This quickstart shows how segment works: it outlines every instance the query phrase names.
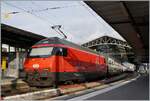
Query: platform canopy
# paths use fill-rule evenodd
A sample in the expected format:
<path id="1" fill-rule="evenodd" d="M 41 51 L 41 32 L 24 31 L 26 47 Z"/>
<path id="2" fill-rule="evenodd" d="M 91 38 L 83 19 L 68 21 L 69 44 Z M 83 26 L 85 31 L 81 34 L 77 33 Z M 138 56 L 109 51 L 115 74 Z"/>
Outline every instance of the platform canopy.
<path id="1" fill-rule="evenodd" d="M 135 52 L 139 58 L 137 59 L 143 60 L 148 62 L 149 58 L 149 2 L 147 1 L 107 1 L 109 2 L 103 1 L 85 1 L 86 4 L 92 9 L 100 16 L 117 31 L 120 35 L 126 39 L 128 43 L 132 46 Z"/>
<path id="2" fill-rule="evenodd" d="M 1 39 L 3 44 L 7 44 L 14 47 L 23 48 L 28 48 L 32 46 L 34 44 L 40 40 L 45 38 L 46 37 L 36 34 L 35 34 L 31 32 L 30 32 L 20 29 L 4 24 L 1 24 Z"/>

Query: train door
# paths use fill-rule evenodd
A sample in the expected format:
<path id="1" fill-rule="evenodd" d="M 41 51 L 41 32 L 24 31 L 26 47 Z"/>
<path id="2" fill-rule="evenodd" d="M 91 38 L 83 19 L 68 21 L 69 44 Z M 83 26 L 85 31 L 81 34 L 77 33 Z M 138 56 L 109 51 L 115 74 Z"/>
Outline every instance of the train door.
<path id="1" fill-rule="evenodd" d="M 56 58 L 56 63 L 57 61 L 56 65 L 57 69 L 56 72 L 58 72 L 63 71 L 65 63 L 64 65 L 64 58 L 67 57 L 67 48 L 56 47 L 55 49 L 54 47 L 54 53 L 52 54 L 54 54 L 59 58 Z"/>
<path id="2" fill-rule="evenodd" d="M 64 68 L 65 63 L 64 65 L 64 59 L 63 58 L 67 56 L 67 48 L 55 47 L 53 52 L 55 52 L 52 54 L 56 55 L 56 60 L 55 58 L 56 62 L 55 60 L 56 64 L 56 65 L 54 77 L 55 78 L 54 81 L 56 85 L 57 85 L 59 81 L 60 81 L 64 78 L 64 74 L 62 73 L 65 73 L 61 71 L 63 71 L 65 67 Z"/>

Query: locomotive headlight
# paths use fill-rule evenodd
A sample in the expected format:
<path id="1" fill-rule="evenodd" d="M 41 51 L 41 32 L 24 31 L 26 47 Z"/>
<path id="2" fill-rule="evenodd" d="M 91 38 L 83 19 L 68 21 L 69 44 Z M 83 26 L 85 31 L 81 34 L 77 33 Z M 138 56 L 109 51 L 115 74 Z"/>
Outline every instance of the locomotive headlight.
<path id="1" fill-rule="evenodd" d="M 36 69 L 40 68 L 39 67 L 39 64 L 33 64 L 33 68 Z"/>

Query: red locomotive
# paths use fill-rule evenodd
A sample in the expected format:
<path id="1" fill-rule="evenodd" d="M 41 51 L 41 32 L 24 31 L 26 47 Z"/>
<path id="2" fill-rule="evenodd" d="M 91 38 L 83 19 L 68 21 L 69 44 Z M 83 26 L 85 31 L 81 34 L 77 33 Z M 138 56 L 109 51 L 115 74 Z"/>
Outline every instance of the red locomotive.
<path id="1" fill-rule="evenodd" d="M 97 79 L 101 77 L 103 77 L 107 76 L 108 72 L 112 73 L 112 69 L 111 65 L 107 65 L 105 57 L 103 56 L 99 53 L 84 47 L 75 44 L 65 40 L 56 37 L 52 37 L 52 38 L 45 39 L 38 42 L 37 44 L 33 45 L 28 54 L 26 59 L 24 63 L 24 69 L 27 75 L 27 80 L 31 86 L 49 86 L 54 84 L 56 80 L 56 79 L 60 82 L 73 81 L 81 81 Z M 118 68 L 113 70 L 117 72 L 115 73 L 120 73 L 122 70 L 121 68 Z"/>

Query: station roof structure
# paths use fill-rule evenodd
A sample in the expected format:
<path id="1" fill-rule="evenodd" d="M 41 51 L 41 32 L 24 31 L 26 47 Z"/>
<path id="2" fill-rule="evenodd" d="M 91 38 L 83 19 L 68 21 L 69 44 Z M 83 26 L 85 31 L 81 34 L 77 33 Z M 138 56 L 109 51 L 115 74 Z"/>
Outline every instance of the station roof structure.
<path id="1" fill-rule="evenodd" d="M 28 48 L 30 47 L 37 42 L 42 39 L 46 38 L 46 37 L 36 34 L 35 34 L 31 32 L 26 31 L 21 29 L 16 28 L 12 26 L 4 24 L 1 24 L 1 40 L 3 44 L 10 44 L 8 45 L 20 48 Z"/>
<path id="2" fill-rule="evenodd" d="M 110 25 L 130 44 L 133 48 L 135 52 L 138 56 L 147 56 L 146 60 L 148 61 L 149 51 L 149 1 L 108 1 L 110 2 L 102 1 L 85 1 L 86 4 L 92 9 L 100 16 Z M 142 58 L 141 59 L 142 61 Z"/>
<path id="3" fill-rule="evenodd" d="M 86 43 L 82 44 L 82 46 L 90 48 L 100 45 L 116 45 L 128 48 L 131 48 L 129 44 L 125 41 L 119 40 L 119 39 L 108 36 L 103 36 L 98 38 L 97 38 Z"/>

